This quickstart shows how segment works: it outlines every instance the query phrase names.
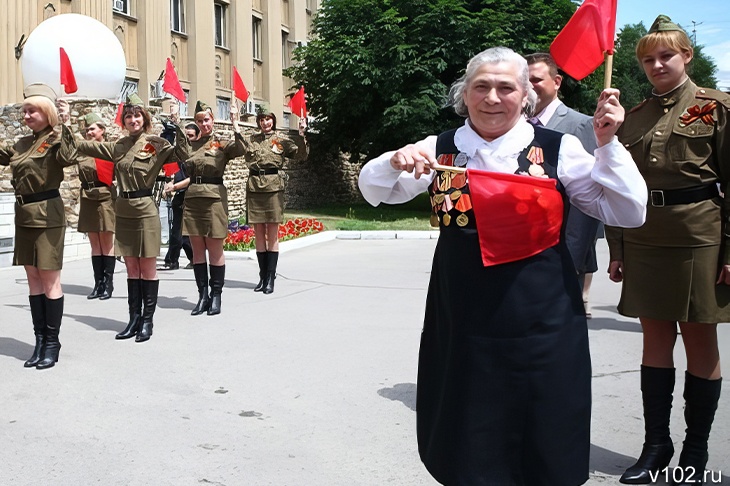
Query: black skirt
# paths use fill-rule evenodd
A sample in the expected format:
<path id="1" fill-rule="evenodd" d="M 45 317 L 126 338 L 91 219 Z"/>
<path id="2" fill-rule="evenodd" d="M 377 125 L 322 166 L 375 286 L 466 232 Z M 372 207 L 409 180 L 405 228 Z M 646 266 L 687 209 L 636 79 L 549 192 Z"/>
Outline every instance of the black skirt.
<path id="1" fill-rule="evenodd" d="M 447 485 L 534 486 L 571 486 L 583 484 L 588 478 L 590 441 L 591 369 L 586 320 L 579 286 L 567 248 L 562 243 L 525 260 L 489 267 L 482 265 L 476 229 L 453 226 L 442 228 L 434 258 L 420 349 L 417 396 L 417 431 L 420 456 L 430 473 L 440 482 Z"/>

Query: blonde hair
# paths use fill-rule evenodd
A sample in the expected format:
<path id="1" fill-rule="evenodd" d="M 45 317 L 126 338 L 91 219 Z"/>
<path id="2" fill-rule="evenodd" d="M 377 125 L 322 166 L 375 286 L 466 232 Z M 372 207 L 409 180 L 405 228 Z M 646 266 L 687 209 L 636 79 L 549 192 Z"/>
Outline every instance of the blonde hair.
<path id="1" fill-rule="evenodd" d="M 59 122 L 59 117 L 57 108 L 54 102 L 45 96 L 37 95 L 27 97 L 23 102 L 23 105 L 29 105 L 44 113 L 48 120 L 49 126 L 56 126 Z"/>
<path id="2" fill-rule="evenodd" d="M 641 38 L 637 44 L 636 49 L 636 56 L 639 61 L 647 54 L 655 49 L 659 46 L 665 46 L 674 51 L 681 53 L 689 53 L 691 58 L 694 52 L 694 50 L 688 35 L 683 31 L 674 30 L 670 31 L 661 31 L 649 33 Z"/>

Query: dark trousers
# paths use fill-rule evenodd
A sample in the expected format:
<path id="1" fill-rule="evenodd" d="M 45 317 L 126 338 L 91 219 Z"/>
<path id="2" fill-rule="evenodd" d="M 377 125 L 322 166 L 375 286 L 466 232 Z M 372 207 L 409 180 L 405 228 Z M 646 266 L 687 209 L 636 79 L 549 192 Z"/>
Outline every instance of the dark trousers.
<path id="1" fill-rule="evenodd" d="M 169 236 L 168 250 L 165 259 L 165 263 L 178 263 L 179 257 L 182 249 L 184 252 L 191 263 L 193 259 L 192 248 L 188 236 L 182 236 L 182 221 L 184 198 L 184 192 L 178 192 L 173 198 L 171 207 L 172 215 Z"/>

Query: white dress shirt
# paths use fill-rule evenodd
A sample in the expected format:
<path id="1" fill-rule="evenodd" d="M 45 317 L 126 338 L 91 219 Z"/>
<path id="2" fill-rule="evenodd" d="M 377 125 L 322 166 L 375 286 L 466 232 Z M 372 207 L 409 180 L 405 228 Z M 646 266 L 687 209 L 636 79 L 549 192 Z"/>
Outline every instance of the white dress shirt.
<path id="1" fill-rule="evenodd" d="M 560 144 L 557 174 L 572 204 L 585 213 L 609 225 L 629 228 L 642 226 L 645 220 L 648 191 L 645 183 L 628 151 L 614 138 L 612 142 L 596 149 L 595 158 L 584 150 L 579 140 L 575 136 L 564 134 Z M 534 127 L 521 118 L 516 125 L 504 135 L 490 142 L 485 140 L 472 129 L 468 121 L 455 132 L 454 141 L 458 150 L 467 155 L 467 168 L 506 173 L 515 173 L 518 168 L 518 155 L 534 140 Z M 382 203 L 399 204 L 410 200 L 420 193 L 425 192 L 435 176 L 434 170 L 416 180 L 413 174 L 394 169 L 389 162 L 395 151 L 384 154 L 368 162 L 361 171 L 358 184 L 365 199 L 374 206 Z M 430 136 L 415 144 L 435 158 L 437 136 Z"/>

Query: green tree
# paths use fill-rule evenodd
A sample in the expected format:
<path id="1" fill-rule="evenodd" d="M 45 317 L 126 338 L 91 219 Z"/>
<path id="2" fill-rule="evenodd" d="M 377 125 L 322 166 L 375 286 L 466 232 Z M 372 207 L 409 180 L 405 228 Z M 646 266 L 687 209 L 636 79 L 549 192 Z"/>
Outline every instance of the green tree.
<path id="1" fill-rule="evenodd" d="M 463 72 L 468 58 L 487 47 L 503 45 L 522 53 L 544 51 L 576 8 L 570 0 L 324 0 L 313 25 L 313 40 L 294 52 L 295 66 L 286 71 L 289 76 L 307 88 L 309 110 L 316 119 L 312 128 L 319 132 L 318 141 L 320 148 L 330 151 L 339 150 L 370 157 L 461 123 L 451 110 L 443 107 L 449 87 Z"/>

